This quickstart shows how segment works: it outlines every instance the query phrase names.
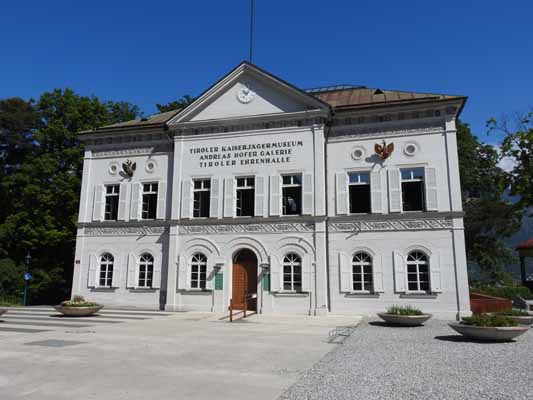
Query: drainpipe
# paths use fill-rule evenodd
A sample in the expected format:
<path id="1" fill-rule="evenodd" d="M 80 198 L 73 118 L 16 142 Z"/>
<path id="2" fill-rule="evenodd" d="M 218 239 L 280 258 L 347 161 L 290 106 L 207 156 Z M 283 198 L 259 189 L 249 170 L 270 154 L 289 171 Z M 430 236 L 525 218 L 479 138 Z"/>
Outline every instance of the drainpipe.
<path id="1" fill-rule="evenodd" d="M 326 195 L 325 204 L 325 229 L 326 251 L 326 280 L 327 290 L 328 312 L 331 312 L 331 299 L 330 276 L 330 264 L 329 249 L 330 245 L 329 236 L 329 226 L 328 222 L 329 216 L 329 206 L 328 195 L 329 191 L 328 178 L 328 170 L 327 163 L 328 157 L 327 148 L 327 141 L 331 128 L 333 117 L 333 111 L 330 111 L 330 116 L 324 125 L 324 137 L 325 135 L 324 144 L 324 160 L 325 182 L 325 191 Z"/>

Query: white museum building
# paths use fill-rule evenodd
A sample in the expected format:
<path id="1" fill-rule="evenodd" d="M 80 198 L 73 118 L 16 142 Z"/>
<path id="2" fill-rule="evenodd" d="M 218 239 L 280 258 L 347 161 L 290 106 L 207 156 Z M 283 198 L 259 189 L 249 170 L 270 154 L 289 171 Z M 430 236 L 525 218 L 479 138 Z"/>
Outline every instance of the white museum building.
<path id="1" fill-rule="evenodd" d="M 178 311 L 187 310 L 227 312 L 229 304 L 267 314 L 325 315 L 329 313 L 371 315 L 393 305 L 412 305 L 439 316 L 452 318 L 470 313 L 455 121 L 467 100 L 464 96 L 406 92 L 346 85 L 302 90 L 252 64 L 243 62 L 204 92 L 186 108 L 79 133 L 85 149 L 72 293 L 106 305 Z"/>

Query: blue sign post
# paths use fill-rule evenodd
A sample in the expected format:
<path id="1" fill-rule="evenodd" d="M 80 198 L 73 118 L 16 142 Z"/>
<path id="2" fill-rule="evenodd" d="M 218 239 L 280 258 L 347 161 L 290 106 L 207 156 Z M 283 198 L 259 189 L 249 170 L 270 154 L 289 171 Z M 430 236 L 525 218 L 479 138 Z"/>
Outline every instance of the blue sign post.
<path id="1" fill-rule="evenodd" d="M 29 271 L 31 259 L 31 256 L 29 250 L 28 252 L 25 259 L 26 263 L 26 271 L 24 275 L 25 284 L 24 293 L 24 306 L 28 306 L 28 298 L 29 282 L 32 278 L 32 277 Z"/>

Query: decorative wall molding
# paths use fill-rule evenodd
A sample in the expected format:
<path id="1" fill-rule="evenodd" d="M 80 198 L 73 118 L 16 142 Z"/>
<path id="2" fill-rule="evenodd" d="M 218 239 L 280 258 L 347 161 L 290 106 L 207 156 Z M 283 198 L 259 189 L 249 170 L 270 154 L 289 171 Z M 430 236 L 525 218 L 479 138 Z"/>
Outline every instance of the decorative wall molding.
<path id="1" fill-rule="evenodd" d="M 405 135 L 408 136 L 435 133 L 442 132 L 445 130 L 443 121 L 429 121 L 427 122 L 421 122 L 410 124 L 404 124 L 400 125 L 394 124 L 375 124 L 362 126 L 358 127 L 353 125 L 350 126 L 334 128 L 330 136 L 331 141 L 346 139 L 373 137 L 377 136 L 381 137 Z"/>
<path id="2" fill-rule="evenodd" d="M 217 225 L 182 225 L 178 227 L 179 231 L 179 234 L 214 234 L 237 233 L 275 233 L 298 232 L 313 232 L 315 227 L 314 223 L 263 223 L 259 224 L 239 224 Z"/>
<path id="3" fill-rule="evenodd" d="M 332 232 L 363 232 L 386 231 L 406 231 L 429 230 L 436 230 L 449 229 L 453 228 L 453 220 L 449 218 L 433 218 L 431 219 L 412 219 L 404 220 L 376 221 L 339 222 L 329 223 L 328 226 Z"/>
<path id="4" fill-rule="evenodd" d="M 97 151 L 92 151 L 92 157 L 95 158 L 105 157 L 114 156 L 112 157 L 119 156 L 145 155 L 151 154 L 157 149 L 153 146 L 149 147 L 135 148 L 128 148 Z"/>
<path id="5" fill-rule="evenodd" d="M 145 226 L 129 227 L 123 226 L 121 227 L 93 227 L 85 228 L 85 236 L 89 236 L 93 237 L 98 236 L 135 236 L 154 235 L 158 235 L 165 234 L 169 233 L 169 226 Z"/>

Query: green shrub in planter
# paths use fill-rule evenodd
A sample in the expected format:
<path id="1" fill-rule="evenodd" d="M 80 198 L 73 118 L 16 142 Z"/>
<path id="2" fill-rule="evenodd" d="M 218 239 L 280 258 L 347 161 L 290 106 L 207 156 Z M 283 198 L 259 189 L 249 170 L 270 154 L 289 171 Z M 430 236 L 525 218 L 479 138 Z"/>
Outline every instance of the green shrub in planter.
<path id="1" fill-rule="evenodd" d="M 533 299 L 533 295 L 527 287 L 523 286 L 501 286 L 501 287 L 486 285 L 473 285 L 470 289 L 470 291 L 491 296 L 509 299 L 509 300 L 513 300 L 519 296 L 525 299 Z"/>
<path id="2" fill-rule="evenodd" d="M 386 314 L 396 315 L 409 316 L 418 315 L 422 315 L 424 314 L 421 310 L 408 305 L 409 306 L 399 306 L 395 305 L 388 308 Z"/>
<path id="3" fill-rule="evenodd" d="M 84 297 L 80 296 L 74 296 L 72 300 L 68 301 L 63 301 L 60 306 L 69 307 L 96 307 L 100 305 L 98 304 L 93 302 L 89 302 L 84 299 Z"/>
<path id="4" fill-rule="evenodd" d="M 506 316 L 521 317 L 526 317 L 530 316 L 527 311 L 522 310 L 518 309 L 511 309 L 513 310 L 509 310 L 496 313 L 496 315 Z"/>
<path id="5" fill-rule="evenodd" d="M 469 325 L 480 327 L 512 327 L 520 325 L 517 321 L 507 316 L 501 315 L 481 314 L 477 314 L 470 317 L 463 317 L 462 323 Z"/>

